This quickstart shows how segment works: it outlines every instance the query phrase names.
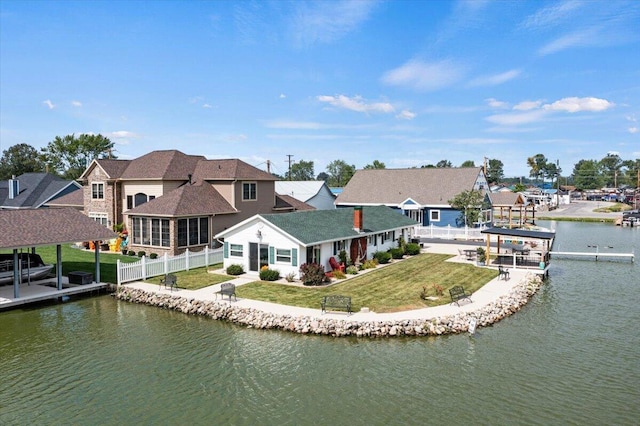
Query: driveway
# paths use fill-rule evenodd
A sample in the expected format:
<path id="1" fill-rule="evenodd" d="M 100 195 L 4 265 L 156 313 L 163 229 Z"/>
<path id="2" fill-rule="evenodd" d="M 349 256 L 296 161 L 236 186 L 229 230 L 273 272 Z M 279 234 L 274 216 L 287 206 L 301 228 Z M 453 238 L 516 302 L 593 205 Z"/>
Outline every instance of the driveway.
<path id="1" fill-rule="evenodd" d="M 615 205 L 617 203 L 598 201 L 581 201 L 572 201 L 569 205 L 564 204 L 559 208 L 555 210 L 536 213 L 536 218 L 583 218 L 606 219 L 614 220 L 622 216 L 621 212 L 615 213 L 603 213 L 593 211 L 597 209 Z"/>

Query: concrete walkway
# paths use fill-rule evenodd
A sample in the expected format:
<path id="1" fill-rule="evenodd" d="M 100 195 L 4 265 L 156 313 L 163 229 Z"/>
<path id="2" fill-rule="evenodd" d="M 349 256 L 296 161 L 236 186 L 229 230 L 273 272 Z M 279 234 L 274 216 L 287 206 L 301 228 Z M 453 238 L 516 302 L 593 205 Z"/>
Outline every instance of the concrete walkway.
<path id="1" fill-rule="evenodd" d="M 320 309 L 303 308 L 241 298 L 229 301 L 226 297 L 223 301 L 219 296 L 217 302 L 231 304 L 238 307 L 254 309 L 279 315 L 288 315 L 294 317 L 304 317 L 347 320 L 359 322 L 384 321 L 395 321 L 409 319 L 428 319 L 452 315 L 463 312 L 475 311 L 509 293 L 514 286 L 521 282 L 531 273 L 530 271 L 510 269 L 510 279 L 505 281 L 505 279 L 495 278 L 473 294 L 471 298 L 472 302 L 461 301 L 459 306 L 452 304 L 443 305 L 435 307 L 390 313 L 357 312 L 350 315 L 342 312 L 330 312 L 322 314 Z M 124 284 L 128 287 L 163 294 L 172 294 L 176 296 L 203 301 L 216 301 L 216 293 L 220 289 L 220 284 L 214 285 L 196 290 L 177 289 L 172 291 L 158 285 L 139 282 Z M 427 245 L 422 251 L 432 253 L 452 254 L 457 256 L 448 261 L 464 263 L 471 263 L 458 255 L 458 248 L 469 247 L 453 244 L 438 244 Z M 258 277 L 244 276 L 227 281 L 239 286 L 258 280 Z M 442 297 L 448 298 L 448 295 Z"/>

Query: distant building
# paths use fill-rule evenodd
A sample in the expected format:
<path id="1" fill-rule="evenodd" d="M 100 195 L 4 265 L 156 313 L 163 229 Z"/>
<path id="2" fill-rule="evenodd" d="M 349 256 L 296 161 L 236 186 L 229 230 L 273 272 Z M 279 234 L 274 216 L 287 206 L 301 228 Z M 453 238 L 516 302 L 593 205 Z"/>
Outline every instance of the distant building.
<path id="1" fill-rule="evenodd" d="M 59 177 L 49 173 L 26 173 L 16 177 L 15 176 L 8 180 L 0 181 L 0 209 L 28 209 L 48 207 L 49 203 L 53 203 L 57 199 L 77 191 L 82 188 L 78 182 L 71 180 L 65 180 Z"/>
<path id="2" fill-rule="evenodd" d="M 311 206 L 318 210 L 335 209 L 334 201 L 336 197 L 324 181 L 275 181 L 275 189 L 277 194 L 290 196 Z"/>

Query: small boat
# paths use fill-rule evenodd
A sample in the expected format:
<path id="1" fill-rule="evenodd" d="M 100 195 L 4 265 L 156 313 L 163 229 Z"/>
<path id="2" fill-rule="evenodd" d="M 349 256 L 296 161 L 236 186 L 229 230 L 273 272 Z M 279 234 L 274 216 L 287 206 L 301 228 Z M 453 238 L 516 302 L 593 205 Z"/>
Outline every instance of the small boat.
<path id="1" fill-rule="evenodd" d="M 19 268 L 22 281 L 34 281 L 46 277 L 53 269 L 54 265 L 49 264 L 45 264 L 41 257 L 37 254 L 33 253 L 18 253 L 19 264 Z M 0 284 L 12 283 L 14 278 L 14 256 L 12 253 L 4 254 L 0 254 Z"/>

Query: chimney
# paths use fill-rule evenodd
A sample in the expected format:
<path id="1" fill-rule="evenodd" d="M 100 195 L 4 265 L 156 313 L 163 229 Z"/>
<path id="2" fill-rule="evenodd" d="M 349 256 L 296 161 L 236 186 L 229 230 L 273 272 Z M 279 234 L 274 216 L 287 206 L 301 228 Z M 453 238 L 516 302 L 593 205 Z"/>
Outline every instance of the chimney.
<path id="1" fill-rule="evenodd" d="M 354 224 L 353 229 L 358 232 L 362 232 L 363 228 L 363 213 L 362 208 L 363 207 L 359 206 L 354 207 L 353 226 Z"/>
<path id="2" fill-rule="evenodd" d="M 12 177 L 9 181 L 9 199 L 13 199 L 19 195 L 19 180 L 17 180 L 15 175 L 12 175 Z"/>

